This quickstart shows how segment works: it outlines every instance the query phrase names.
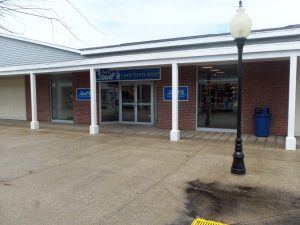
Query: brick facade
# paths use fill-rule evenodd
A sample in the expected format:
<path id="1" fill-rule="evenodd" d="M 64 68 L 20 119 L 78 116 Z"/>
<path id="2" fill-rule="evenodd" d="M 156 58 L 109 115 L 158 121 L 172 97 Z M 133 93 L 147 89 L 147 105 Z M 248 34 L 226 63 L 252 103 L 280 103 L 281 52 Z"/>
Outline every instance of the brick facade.
<path id="1" fill-rule="evenodd" d="M 36 83 L 37 103 L 37 115 L 38 121 L 44 122 L 48 122 L 51 121 L 51 99 L 50 95 L 51 81 L 50 75 L 37 75 L 36 78 Z M 31 119 L 31 106 L 30 81 L 30 77 L 26 75 L 25 82 L 26 102 L 26 117 L 29 122 Z"/>
<path id="2" fill-rule="evenodd" d="M 73 89 L 73 117 L 74 123 L 79 124 L 90 124 L 91 120 L 91 113 L 90 109 L 91 105 L 90 101 L 76 101 L 76 89 L 79 88 L 89 88 L 90 86 L 90 75 L 89 71 L 86 71 L 82 72 L 76 72 L 72 73 Z M 99 105 L 99 87 L 100 89 L 99 83 L 97 83 L 96 90 L 97 101 L 97 105 L 98 111 L 97 109 L 98 124 L 100 120 L 99 111 L 100 106 Z"/>
<path id="3" fill-rule="evenodd" d="M 73 96 L 73 117 L 74 123 L 81 124 L 90 124 L 90 101 L 76 101 L 76 88 L 90 88 L 90 79 L 89 72 L 87 71 L 85 72 L 75 72 L 72 74 Z M 50 122 L 52 113 L 51 112 L 51 75 L 36 75 L 37 100 L 38 116 L 38 121 L 43 122 Z M 26 76 L 25 80 L 26 100 L 26 117 L 29 122 L 31 119 L 31 107 L 30 84 L 30 77 Z M 99 86 L 97 83 L 97 103 L 99 99 Z"/>
<path id="4" fill-rule="evenodd" d="M 89 72 L 77 72 L 72 74 L 73 88 L 73 117 L 74 123 L 81 124 L 90 124 L 90 101 L 76 101 L 76 89 L 79 88 L 89 88 L 90 86 L 90 79 Z"/>
<path id="5" fill-rule="evenodd" d="M 272 115 L 271 126 L 271 133 L 275 135 L 287 135 L 288 111 L 289 73 L 289 61 L 265 62 L 253 62 L 245 63 L 244 71 L 242 117 L 243 118 L 242 125 L 243 133 L 254 133 L 254 122 L 253 115 L 255 107 L 270 106 Z M 179 130 L 192 130 L 196 128 L 196 104 L 197 66 L 179 66 L 179 86 L 189 86 L 189 100 L 186 102 L 179 102 Z M 163 86 L 171 86 L 172 78 L 171 72 L 171 67 L 163 67 L 161 70 L 161 80 L 156 82 L 156 126 L 159 128 L 171 129 L 172 119 L 172 103 L 169 101 L 163 101 Z M 79 124 L 90 124 L 90 101 L 76 101 L 76 88 L 86 88 L 90 87 L 90 80 L 89 71 L 83 72 L 75 72 L 72 74 L 73 90 L 73 111 L 74 123 Z M 45 122 L 51 121 L 51 75 L 38 75 L 36 79 L 37 85 L 37 93 L 38 121 Z M 31 120 L 30 87 L 30 83 L 29 76 L 26 76 L 26 98 L 27 120 Z M 97 105 L 99 102 L 99 86 L 97 83 Z"/>
<path id="6" fill-rule="evenodd" d="M 179 130 L 191 130 L 196 128 L 196 96 L 197 66 L 180 66 L 179 69 L 179 86 L 189 86 L 189 98 L 187 102 L 179 102 Z M 163 101 L 163 86 L 172 86 L 172 71 L 171 67 L 163 67 L 161 70 L 161 80 L 157 81 L 156 85 L 157 89 L 156 88 L 157 97 L 156 101 L 157 107 L 157 118 L 156 123 L 158 128 L 162 128 L 171 129 L 172 125 L 172 103 L 169 101 Z"/>
<path id="7" fill-rule="evenodd" d="M 287 135 L 288 113 L 289 78 L 289 61 L 265 62 L 256 62 L 246 63 L 244 68 L 245 74 L 243 83 L 244 85 L 243 89 L 242 118 L 243 119 L 242 124 L 243 133 L 254 133 L 254 118 L 253 120 L 254 109 L 257 107 L 269 106 L 272 114 L 271 125 L 271 133 L 275 135 Z"/>

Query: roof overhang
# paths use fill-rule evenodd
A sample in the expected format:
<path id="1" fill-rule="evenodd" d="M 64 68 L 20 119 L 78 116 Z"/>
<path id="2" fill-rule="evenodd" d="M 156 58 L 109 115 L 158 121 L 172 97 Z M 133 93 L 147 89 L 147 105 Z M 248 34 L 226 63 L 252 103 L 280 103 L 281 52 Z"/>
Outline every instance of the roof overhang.
<path id="1" fill-rule="evenodd" d="M 173 63 L 184 64 L 196 64 L 214 62 L 220 62 L 237 61 L 237 50 L 235 46 L 224 47 L 201 49 L 170 51 L 157 52 L 141 54 L 131 54 L 115 56 L 110 56 L 98 58 L 87 59 L 56 63 L 42 64 L 8 67 L 4 67 L 0 68 L 0 76 L 13 75 L 22 75 L 32 73 L 36 73 L 38 74 L 77 71 L 88 70 L 92 68 L 118 68 L 135 67 L 160 66 L 169 65 Z M 287 58 L 293 55 L 300 56 L 300 41 L 294 42 L 251 45 L 246 45 L 244 51 L 244 60 L 250 60 L 275 59 L 280 59 Z"/>
<path id="2" fill-rule="evenodd" d="M 81 54 L 84 56 L 90 56 L 99 54 L 116 53 L 134 51 L 139 51 L 155 49 L 164 48 L 176 47 L 196 45 L 212 44 L 216 43 L 227 42 L 232 42 L 233 40 L 232 36 L 228 34 L 221 34 L 219 35 L 207 35 L 190 37 L 169 39 L 153 41 L 132 43 L 94 48 L 84 49 L 81 50 Z M 255 31 L 249 36 L 249 40 L 255 40 L 271 38 L 282 38 L 291 36 L 300 35 L 300 27 L 288 27 L 281 29 L 273 29 L 259 30 Z"/>

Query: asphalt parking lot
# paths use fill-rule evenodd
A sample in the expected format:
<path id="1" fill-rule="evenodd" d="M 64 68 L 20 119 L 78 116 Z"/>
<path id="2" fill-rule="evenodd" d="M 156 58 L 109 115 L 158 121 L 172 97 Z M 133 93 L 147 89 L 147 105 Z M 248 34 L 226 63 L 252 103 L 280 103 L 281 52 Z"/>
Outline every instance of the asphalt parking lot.
<path id="1" fill-rule="evenodd" d="M 27 127 L 0 125 L 0 225 L 49 225 L 58 224 L 75 225 L 79 224 L 96 225 L 120 224 L 125 225 L 189 225 L 196 216 L 231 224 L 300 224 L 300 152 L 288 152 L 282 149 L 263 149 L 252 147 L 245 147 L 247 175 L 242 177 L 230 175 L 233 146 L 232 141 L 216 142 L 212 140 L 188 140 L 172 143 L 165 137 L 153 137 L 138 135 L 107 133 L 96 136 L 91 136 L 81 130 L 67 129 L 43 128 L 38 131 L 30 131 Z"/>

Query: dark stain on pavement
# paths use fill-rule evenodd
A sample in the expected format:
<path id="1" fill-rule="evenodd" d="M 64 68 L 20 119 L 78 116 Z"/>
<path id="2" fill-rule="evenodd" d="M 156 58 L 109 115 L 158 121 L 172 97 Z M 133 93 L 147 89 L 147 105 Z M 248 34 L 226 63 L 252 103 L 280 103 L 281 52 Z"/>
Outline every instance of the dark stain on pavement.
<path id="1" fill-rule="evenodd" d="M 219 183 L 203 183 L 199 181 L 193 181 L 189 183 L 189 187 L 186 189 L 187 199 L 185 206 L 186 213 L 181 214 L 183 215 L 171 224 L 174 225 L 190 225 L 193 219 L 199 217 L 225 223 L 229 223 L 233 221 L 240 222 L 235 225 L 255 225 L 300 225 L 300 197 L 292 193 L 281 191 L 274 189 L 260 187 L 240 186 L 226 185 Z"/>

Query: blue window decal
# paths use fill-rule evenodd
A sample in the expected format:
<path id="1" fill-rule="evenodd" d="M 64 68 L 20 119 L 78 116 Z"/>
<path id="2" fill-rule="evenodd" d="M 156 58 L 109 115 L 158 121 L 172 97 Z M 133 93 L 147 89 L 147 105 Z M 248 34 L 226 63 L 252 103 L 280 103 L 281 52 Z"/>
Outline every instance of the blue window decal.
<path id="1" fill-rule="evenodd" d="M 77 88 L 76 91 L 76 100 L 79 101 L 86 101 L 90 100 L 91 97 L 90 88 Z"/>
<path id="2" fill-rule="evenodd" d="M 181 101 L 188 101 L 189 93 L 188 94 L 189 89 L 188 86 L 179 86 L 178 91 L 178 100 Z M 170 86 L 164 86 L 163 89 L 163 100 L 166 101 L 172 101 L 172 87 Z"/>

